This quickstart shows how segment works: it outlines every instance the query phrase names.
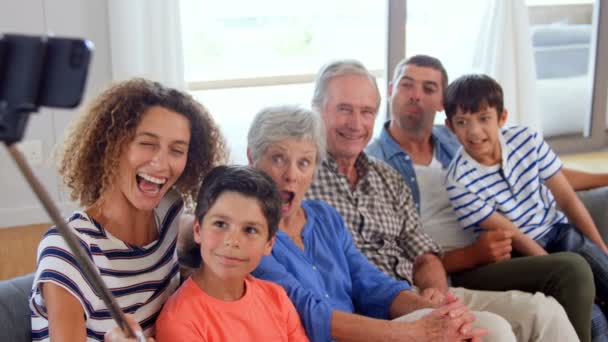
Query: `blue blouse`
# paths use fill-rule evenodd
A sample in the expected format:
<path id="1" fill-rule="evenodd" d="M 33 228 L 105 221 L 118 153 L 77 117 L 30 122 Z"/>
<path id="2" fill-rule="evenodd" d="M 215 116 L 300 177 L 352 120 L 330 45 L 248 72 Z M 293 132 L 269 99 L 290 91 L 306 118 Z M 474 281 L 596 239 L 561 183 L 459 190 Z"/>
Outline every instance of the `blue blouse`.
<path id="1" fill-rule="evenodd" d="M 286 233 L 279 231 L 271 255 L 262 258 L 259 266 L 253 273 L 255 277 L 275 282 L 283 286 L 296 308 L 311 341 L 331 341 L 331 317 L 333 310 L 359 314 L 376 318 L 389 319 L 389 307 L 399 292 L 412 288 L 407 282 L 395 280 L 376 268 L 353 244 L 352 238 L 341 217 L 336 210 L 323 201 L 302 201 L 307 220 L 302 232 L 305 249 L 302 250 L 294 244 Z"/>

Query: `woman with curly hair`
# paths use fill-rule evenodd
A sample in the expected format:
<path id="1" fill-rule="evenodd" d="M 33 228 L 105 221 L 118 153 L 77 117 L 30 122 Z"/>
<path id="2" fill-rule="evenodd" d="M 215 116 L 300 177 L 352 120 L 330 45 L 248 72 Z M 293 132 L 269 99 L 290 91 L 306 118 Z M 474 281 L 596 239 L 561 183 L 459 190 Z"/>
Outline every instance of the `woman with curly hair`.
<path id="1" fill-rule="evenodd" d="M 158 206 L 173 188 L 187 198 L 194 198 L 202 178 L 214 166 L 225 161 L 225 147 L 221 134 L 207 111 L 189 95 L 143 79 L 133 79 L 113 86 L 100 95 L 72 127 L 64 143 L 59 169 L 73 200 L 79 202 L 83 210 L 74 212 L 67 223 L 77 236 L 123 311 L 131 315 L 129 319 L 140 326 L 146 336 L 154 335 L 154 323 L 163 304 L 179 285 L 179 269 L 175 251 L 177 232 L 175 220 L 182 208 L 182 201 Z M 38 263 L 30 303 L 32 311 L 32 340 L 69 341 L 103 340 L 105 332 L 118 330 L 103 302 L 90 285 L 57 229 L 52 227 L 44 236 L 38 248 Z"/>

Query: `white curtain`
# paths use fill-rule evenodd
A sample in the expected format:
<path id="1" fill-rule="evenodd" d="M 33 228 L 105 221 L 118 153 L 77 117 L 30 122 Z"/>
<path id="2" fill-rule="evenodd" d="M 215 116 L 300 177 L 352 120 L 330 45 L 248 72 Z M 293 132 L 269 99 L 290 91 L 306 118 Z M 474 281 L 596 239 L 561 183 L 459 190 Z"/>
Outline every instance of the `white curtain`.
<path id="1" fill-rule="evenodd" d="M 504 92 L 505 106 L 509 113 L 508 123 L 528 126 L 542 133 L 542 119 L 540 114 L 536 86 L 536 71 L 530 33 L 528 12 L 524 0 L 494 0 L 488 1 L 486 14 L 481 26 L 474 62 L 474 66 L 477 71 L 488 74 L 497 80 L 502 86 Z"/>
<path id="2" fill-rule="evenodd" d="M 108 0 L 108 8 L 113 80 L 123 80 L 137 76 L 160 82 L 164 85 L 184 90 L 185 88 L 181 31 L 179 1 L 175 0 Z"/>

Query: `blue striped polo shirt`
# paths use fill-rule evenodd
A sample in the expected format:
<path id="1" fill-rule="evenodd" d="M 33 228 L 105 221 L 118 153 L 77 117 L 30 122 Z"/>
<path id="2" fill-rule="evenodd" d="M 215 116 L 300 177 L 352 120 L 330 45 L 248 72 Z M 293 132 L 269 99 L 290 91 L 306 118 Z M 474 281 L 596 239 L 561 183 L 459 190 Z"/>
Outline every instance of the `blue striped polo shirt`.
<path id="1" fill-rule="evenodd" d="M 500 130 L 498 137 L 501 145 L 502 159 L 501 165 L 485 166 L 478 163 L 461 147 L 449 166 L 446 178 L 446 187 L 453 207 L 463 229 L 474 229 L 475 233 L 480 231 L 478 224 L 495 212 L 499 213 L 508 219 L 524 233 L 533 239 L 537 239 L 544 235 L 554 224 L 567 222 L 565 215 L 557 209 L 554 197 L 544 182 L 561 169 L 562 164 L 557 156 L 539 134 L 526 127 L 516 126 Z"/>

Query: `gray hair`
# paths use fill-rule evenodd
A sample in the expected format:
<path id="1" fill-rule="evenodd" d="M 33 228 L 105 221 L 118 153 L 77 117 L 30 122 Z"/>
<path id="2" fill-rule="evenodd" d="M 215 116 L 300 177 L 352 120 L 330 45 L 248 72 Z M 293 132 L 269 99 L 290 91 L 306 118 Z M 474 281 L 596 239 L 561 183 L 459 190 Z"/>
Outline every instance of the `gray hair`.
<path id="1" fill-rule="evenodd" d="M 326 101 L 328 83 L 333 79 L 340 76 L 359 75 L 368 77 L 375 88 L 378 100 L 376 110 L 378 110 L 380 106 L 381 97 L 375 77 L 369 72 L 361 62 L 351 59 L 346 59 L 342 60 L 338 60 L 327 63 L 317 72 L 312 101 L 312 106 L 313 110 L 320 112 L 322 111 Z"/>
<path id="2" fill-rule="evenodd" d="M 306 109 L 296 106 L 276 106 L 264 108 L 256 114 L 250 127 L 247 138 L 249 154 L 254 165 L 259 160 L 266 151 L 269 145 L 276 142 L 287 139 L 304 139 L 312 141 L 315 145 L 316 149 L 316 166 L 315 171 L 325 157 L 325 148 L 326 142 L 325 131 L 322 120 L 318 114 Z"/>

